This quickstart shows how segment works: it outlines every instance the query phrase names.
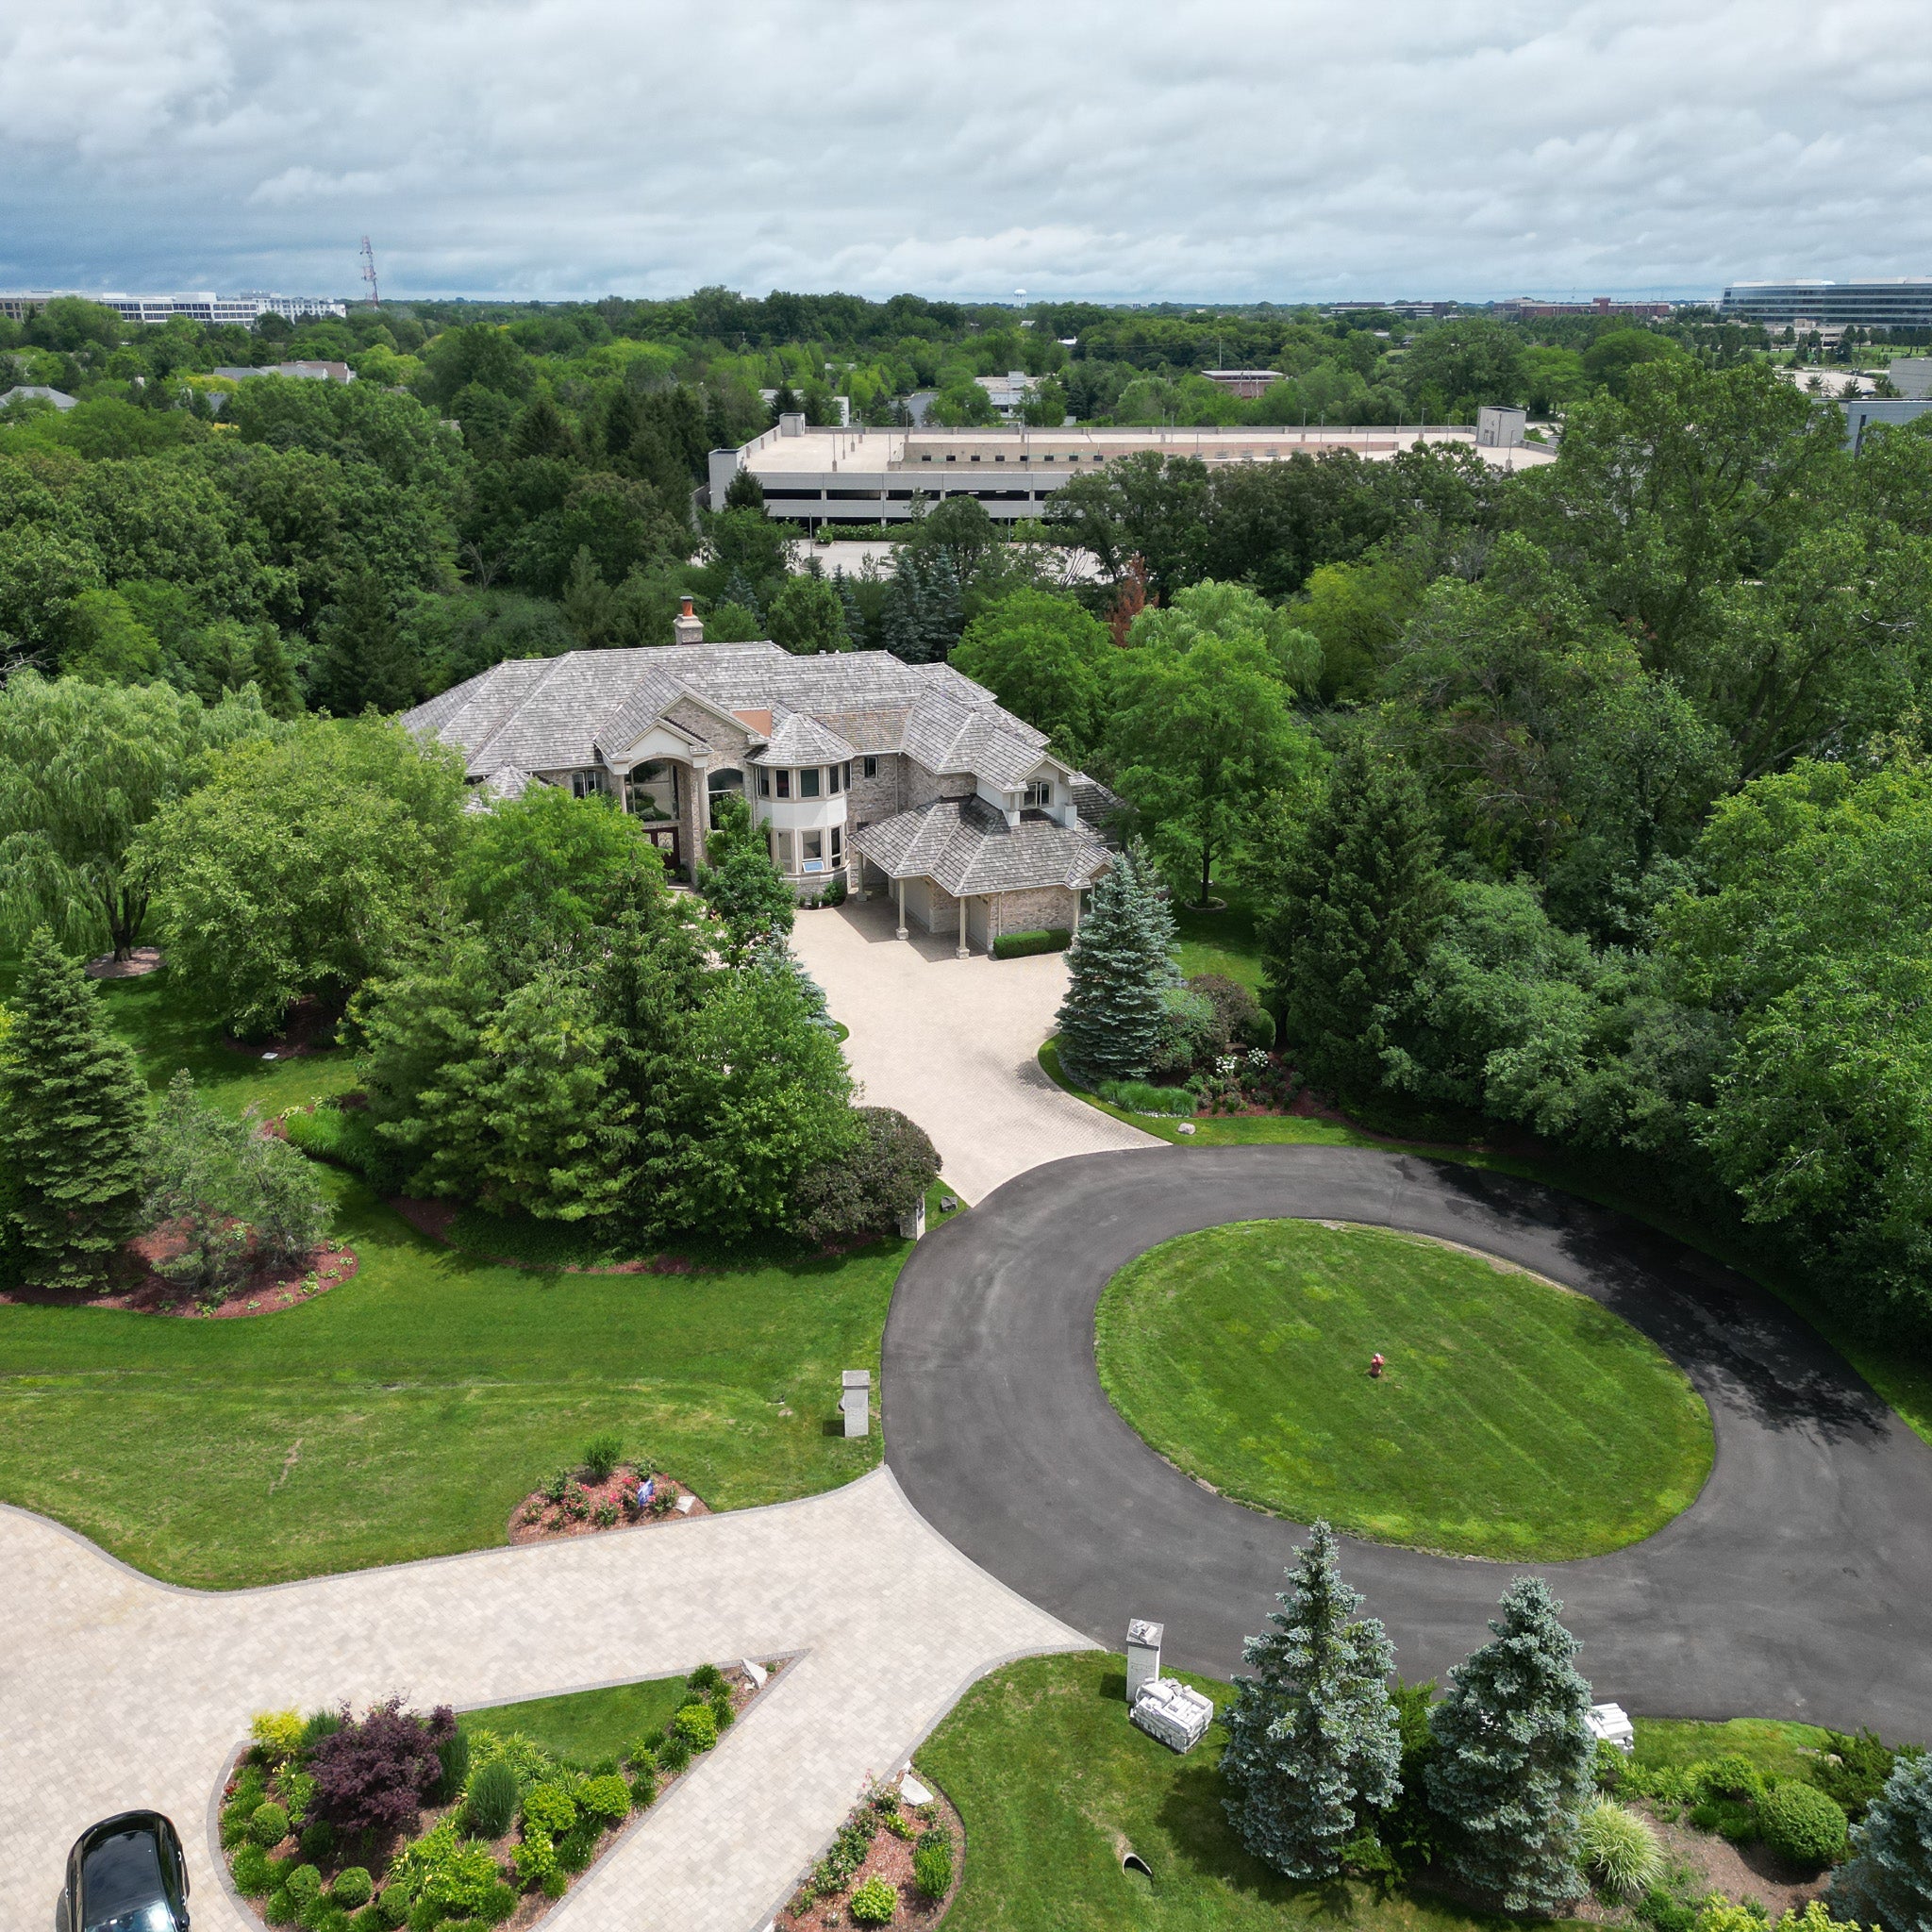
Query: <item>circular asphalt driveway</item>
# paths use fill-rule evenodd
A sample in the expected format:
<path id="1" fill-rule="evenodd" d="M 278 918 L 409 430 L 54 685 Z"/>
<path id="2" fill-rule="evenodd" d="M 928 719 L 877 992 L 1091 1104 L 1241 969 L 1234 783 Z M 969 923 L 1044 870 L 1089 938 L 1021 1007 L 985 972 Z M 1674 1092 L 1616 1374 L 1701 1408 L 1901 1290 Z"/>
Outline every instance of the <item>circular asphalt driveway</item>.
<path id="1" fill-rule="evenodd" d="M 1487 1251 L 1591 1295 L 1657 1341 L 1690 1374 L 1715 1419 L 1715 1468 L 1697 1502 L 1656 1536 L 1611 1556 L 1548 1565 L 1505 1565 L 1344 1540 L 1343 1571 L 1388 1625 L 1404 1677 L 1440 1676 L 1476 1644 L 1510 1574 L 1535 1569 L 1560 1595 L 1597 1695 L 1654 1715 L 1786 1717 L 1918 1738 L 1932 1736 L 1932 1452 L 1813 1331 L 1754 1284 L 1637 1223 L 1539 1186 L 1398 1154 L 1312 1146 L 1103 1152 L 1027 1171 L 920 1243 L 901 1274 L 885 1334 L 882 1384 L 887 1459 L 914 1507 L 957 1546 L 1014 1589 L 1112 1649 L 1133 1615 L 1165 1622 L 1169 1662 L 1224 1676 L 1238 1666 L 1242 1635 L 1259 1629 L 1301 1527 L 1225 1501 L 1157 1457 L 1110 1407 L 1094 1370 L 1094 1311 L 1103 1286 L 1131 1257 L 1170 1237 L 1231 1221 L 1299 1216 L 1398 1227 Z"/>

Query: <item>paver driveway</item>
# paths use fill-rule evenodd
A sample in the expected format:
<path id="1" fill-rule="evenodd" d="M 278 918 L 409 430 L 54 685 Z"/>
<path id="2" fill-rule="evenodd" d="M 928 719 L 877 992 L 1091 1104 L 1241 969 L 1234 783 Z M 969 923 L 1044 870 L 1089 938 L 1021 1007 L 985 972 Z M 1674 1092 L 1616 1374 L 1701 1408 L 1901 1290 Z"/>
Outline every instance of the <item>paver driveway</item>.
<path id="1" fill-rule="evenodd" d="M 898 1108 L 925 1129 L 942 1156 L 942 1177 L 970 1202 L 979 1201 L 1004 1182 L 1041 1163 L 1075 1154 L 1163 1143 L 1077 1101 L 1055 1086 L 1038 1066 L 1037 1050 L 1052 1033 L 1066 983 L 1065 956 L 1053 954 L 998 962 L 976 951 L 964 960 L 954 958 L 955 942 L 911 928 L 912 938 L 899 941 L 891 902 L 878 900 L 799 914 L 793 948 L 826 993 L 830 1012 L 850 1029 L 846 1055 L 869 1104 Z"/>
<path id="2" fill-rule="evenodd" d="M 891 1774 L 974 1677 L 1011 1655 L 1085 1645 L 1085 1640 L 972 1566 L 913 1513 L 886 1470 L 807 1501 L 664 1526 L 365 1571 L 252 1591 L 206 1593 L 158 1585 L 39 1516 L 0 1508 L 0 1927 L 26 1932 L 53 1926 L 67 1845 L 89 1822 L 127 1807 L 154 1805 L 175 1818 L 188 1850 L 197 1932 L 242 1932 L 250 1922 L 223 1891 L 211 1833 L 215 1782 L 254 1710 L 405 1693 L 414 1704 L 471 1707 L 687 1671 L 705 1661 L 800 1654 L 749 1713 L 558 1910 L 558 1932 L 748 1932 L 773 1912 L 858 1795 L 867 1773 Z"/>

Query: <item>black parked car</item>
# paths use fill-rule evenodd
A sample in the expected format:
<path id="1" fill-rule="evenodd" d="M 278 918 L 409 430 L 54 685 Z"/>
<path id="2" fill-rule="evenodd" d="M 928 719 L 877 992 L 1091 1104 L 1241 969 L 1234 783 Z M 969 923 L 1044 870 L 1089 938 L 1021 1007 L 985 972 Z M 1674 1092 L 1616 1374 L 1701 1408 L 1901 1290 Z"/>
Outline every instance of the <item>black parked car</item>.
<path id="1" fill-rule="evenodd" d="M 64 1899 L 66 1932 L 189 1932 L 188 1902 L 189 1885 L 180 1840 L 172 1822 L 158 1812 L 137 1810 L 120 1814 L 94 1824 L 76 1840 L 69 1855 Z"/>

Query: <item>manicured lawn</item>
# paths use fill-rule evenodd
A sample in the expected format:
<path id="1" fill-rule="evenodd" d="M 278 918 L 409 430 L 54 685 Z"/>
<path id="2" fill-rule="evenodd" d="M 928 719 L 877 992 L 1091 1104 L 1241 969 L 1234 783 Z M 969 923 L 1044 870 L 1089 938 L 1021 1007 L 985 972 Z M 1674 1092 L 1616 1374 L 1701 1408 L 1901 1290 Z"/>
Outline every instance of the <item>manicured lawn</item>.
<path id="1" fill-rule="evenodd" d="M 1258 941 L 1256 937 L 1252 911 L 1239 894 L 1229 895 L 1225 910 L 1205 913 L 1175 903 L 1173 907 L 1177 941 L 1175 958 L 1180 970 L 1186 977 L 1212 972 L 1241 983 L 1259 994 L 1263 981 Z M 1217 894 L 1226 894 L 1226 889 L 1217 886 Z"/>
<path id="2" fill-rule="evenodd" d="M 467 1733 L 485 1728 L 502 1735 L 520 1733 L 560 1759 L 583 1768 L 624 1755 L 634 1740 L 664 1727 L 677 1707 L 686 1689 L 686 1678 L 675 1676 L 460 1712 L 458 1725 Z"/>
<path id="3" fill-rule="evenodd" d="M 329 1169 L 338 1235 L 358 1251 L 361 1271 L 347 1284 L 288 1312 L 236 1322 L 156 1318 L 112 1310 L 0 1307 L 0 1497 L 68 1523 L 137 1567 L 173 1582 L 235 1588 L 501 1543 L 514 1504 L 606 1429 L 719 1507 L 740 1507 L 822 1491 L 854 1478 L 879 1460 L 879 1440 L 848 1442 L 834 1431 L 841 1369 L 876 1366 L 885 1310 L 908 1244 L 891 1240 L 836 1260 L 704 1256 L 705 1271 L 686 1275 L 573 1275 L 561 1270 L 610 1258 L 577 1231 L 462 1216 L 457 1249 L 419 1235 L 357 1180 Z M 166 968 L 142 979 L 102 984 L 105 1005 L 158 1088 L 184 1064 L 217 1105 L 274 1112 L 357 1084 L 354 1058 L 341 1052 L 271 1062 L 232 1051 L 175 995 Z M 0 962 L 0 997 L 16 976 L 11 960 Z"/>
<path id="4" fill-rule="evenodd" d="M 359 1252 L 362 1272 L 347 1285 L 287 1312 L 236 1322 L 161 1318 L 101 1309 L 0 1307 L 0 1496 L 72 1524 L 142 1570 L 175 1582 L 231 1588 L 500 1543 L 514 1503 L 601 1430 L 611 1429 L 716 1507 L 733 1507 L 813 1493 L 846 1482 L 877 1462 L 880 1444 L 830 1435 L 842 1368 L 876 1367 L 884 1315 L 907 1244 L 888 1241 L 836 1261 L 758 1264 L 692 1275 L 573 1275 L 494 1266 L 420 1237 L 356 1181 L 332 1174 L 340 1235 Z"/>
<path id="5" fill-rule="evenodd" d="M 1743 1755 L 1762 1774 L 1773 1776 L 1803 1775 L 1809 1755 L 1829 1749 L 1826 1733 L 1818 1727 L 1786 1721 L 1741 1719 L 1717 1723 L 1635 1717 L 1635 1763 L 1648 1769 L 1682 1768 L 1730 1754 Z"/>
<path id="6" fill-rule="evenodd" d="M 1303 1926 L 1338 1932 L 1460 1932 L 1474 1925 L 1503 1925 L 1424 1894 L 1400 1892 L 1380 1900 L 1372 1887 L 1345 1882 L 1303 1886 L 1279 1878 L 1242 1851 L 1227 1828 L 1217 1768 L 1223 1736 L 1217 1727 L 1187 1757 L 1178 1757 L 1128 1724 L 1122 1658 L 1095 1652 L 1024 1660 L 997 1671 L 973 1688 L 917 1755 L 916 1771 L 942 1790 L 962 1814 L 967 1840 L 962 1885 L 946 1922 L 948 1932 L 1092 1932 L 1120 1927 L 1172 1928 L 1172 1932 L 1286 1932 Z M 1152 1883 L 1121 1870 L 1121 1847 L 1132 1846 L 1151 1868 Z M 1224 1707 L 1232 1699 L 1228 1685 L 1186 1676 Z"/>
<path id="7" fill-rule="evenodd" d="M 1657 1530 L 1693 1500 L 1712 1464 L 1709 1415 L 1685 1377 L 1652 1342 L 1591 1299 L 1453 1247 L 1385 1230 L 1268 1220 L 1186 1235 L 1139 1256 L 1104 1291 L 1096 1328 L 1100 1380 L 1122 1415 L 1164 1457 L 1234 1498 L 1307 1522 L 1318 1515 L 1358 1536 L 1461 1554 L 1553 1561 L 1613 1550 Z M 1390 1365 L 1379 1381 L 1366 1372 L 1378 1350 Z"/>
<path id="8" fill-rule="evenodd" d="M 259 1049 L 242 1051 L 222 1045 L 219 1029 L 189 1007 L 166 966 L 139 979 L 99 982 L 102 1002 L 117 1031 L 133 1045 L 150 1085 L 162 1090 L 183 1066 L 190 1071 L 202 1093 L 213 1103 L 236 1113 L 254 1102 L 266 1117 L 325 1094 L 344 1091 L 356 1084 L 355 1058 L 343 1051 L 329 1051 L 264 1062 Z M 0 999 L 10 997 L 19 973 L 17 957 L 0 958 Z"/>

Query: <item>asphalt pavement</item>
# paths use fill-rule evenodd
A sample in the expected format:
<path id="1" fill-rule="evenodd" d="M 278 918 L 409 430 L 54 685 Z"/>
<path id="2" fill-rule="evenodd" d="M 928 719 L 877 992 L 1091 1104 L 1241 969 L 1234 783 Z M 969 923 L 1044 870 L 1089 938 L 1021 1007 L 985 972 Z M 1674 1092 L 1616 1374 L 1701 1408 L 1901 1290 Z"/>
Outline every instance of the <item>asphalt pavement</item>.
<path id="1" fill-rule="evenodd" d="M 1271 1607 L 1301 1526 L 1224 1500 L 1160 1459 L 1119 1419 L 1099 1386 L 1094 1362 L 1094 1307 L 1116 1270 L 1158 1241 L 1225 1222 L 1291 1216 L 1384 1225 L 1458 1241 L 1587 1292 L 1651 1337 L 1681 1365 L 1712 1410 L 1717 1448 L 1712 1474 L 1692 1507 L 1650 1539 L 1607 1557 L 1547 1565 L 1498 1564 L 1343 1540 L 1342 1569 L 1389 1627 L 1405 1678 L 1439 1677 L 1486 1637 L 1485 1622 L 1512 1574 L 1542 1574 L 1561 1599 L 1598 1695 L 1646 1715 L 1778 1717 L 1932 1739 L 1932 1452 L 1807 1324 L 1750 1281 L 1636 1222 L 1540 1186 L 1398 1154 L 1319 1147 L 1158 1148 L 1086 1155 L 1030 1169 L 922 1241 L 901 1274 L 886 1330 L 882 1384 L 888 1461 L 911 1503 L 953 1544 L 1026 1597 L 1112 1649 L 1134 1615 L 1165 1622 L 1168 1663 L 1226 1676 Z"/>

